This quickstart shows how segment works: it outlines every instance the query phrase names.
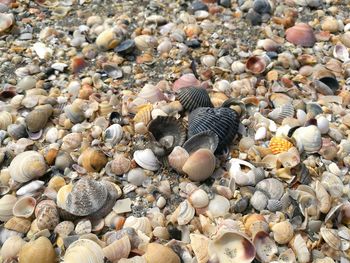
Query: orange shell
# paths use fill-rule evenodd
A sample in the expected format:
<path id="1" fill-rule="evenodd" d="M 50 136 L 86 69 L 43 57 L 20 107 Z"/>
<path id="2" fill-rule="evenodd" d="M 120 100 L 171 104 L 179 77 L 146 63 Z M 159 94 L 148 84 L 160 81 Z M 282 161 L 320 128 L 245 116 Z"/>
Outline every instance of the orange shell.
<path id="1" fill-rule="evenodd" d="M 271 150 L 273 154 L 279 154 L 279 153 L 288 151 L 289 149 L 293 147 L 293 144 L 287 140 L 283 138 L 277 137 L 272 137 L 269 144 L 269 149 Z"/>

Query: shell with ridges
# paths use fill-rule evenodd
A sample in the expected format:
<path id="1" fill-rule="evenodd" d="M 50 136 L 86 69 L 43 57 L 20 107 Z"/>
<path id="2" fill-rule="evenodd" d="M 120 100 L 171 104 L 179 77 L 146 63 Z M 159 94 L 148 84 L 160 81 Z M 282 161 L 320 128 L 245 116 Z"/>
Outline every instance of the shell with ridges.
<path id="1" fill-rule="evenodd" d="M 128 172 L 130 168 L 131 164 L 131 161 L 123 155 L 121 153 L 114 157 L 114 158 L 110 163 L 110 169 L 112 173 L 117 175 L 121 175 Z"/>
<path id="2" fill-rule="evenodd" d="M 310 126 L 298 128 L 293 134 L 292 138 L 296 141 L 297 146 L 300 151 L 304 150 L 305 152 L 310 153 L 316 152 L 321 148 L 322 144 L 322 139 L 320 130 L 314 125 L 310 125 Z"/>
<path id="3" fill-rule="evenodd" d="M 203 235 L 197 234 L 190 234 L 191 246 L 196 257 L 198 263 L 207 263 L 209 259 L 208 251 L 209 239 Z"/>
<path id="4" fill-rule="evenodd" d="M 129 216 L 131 217 L 127 217 L 124 223 L 123 228 L 127 228 L 130 227 L 136 230 L 138 230 L 149 236 L 152 232 L 152 228 L 150 220 L 146 217 L 139 217 Z"/>
<path id="5" fill-rule="evenodd" d="M 153 105 L 151 104 L 147 104 L 139 106 L 136 114 L 134 117 L 133 121 L 136 123 L 140 123 L 141 122 L 145 124 L 146 126 L 151 121 L 152 117 L 151 118 L 151 113 L 153 109 Z"/>
<path id="6" fill-rule="evenodd" d="M 56 254 L 54 249 L 49 239 L 45 237 L 42 236 L 37 239 L 33 241 L 31 241 L 25 244 L 20 251 L 18 256 L 19 262 L 24 262 L 49 263 L 55 263 L 57 258 L 56 259 Z"/>
<path id="7" fill-rule="evenodd" d="M 292 146 L 293 148 L 293 144 L 287 140 L 283 138 L 279 137 L 272 137 L 269 143 L 269 148 L 272 152 L 274 154 L 278 154 L 282 152 L 288 151 Z"/>
<path id="8" fill-rule="evenodd" d="M 195 210 L 189 202 L 190 201 L 184 200 L 186 201 L 181 202 L 175 212 L 177 219 L 178 224 L 181 225 L 185 225 L 189 223 L 193 218 L 195 214 Z"/>
<path id="9" fill-rule="evenodd" d="M 17 199 L 15 196 L 8 194 L 6 195 L 4 195 L 0 200 L 0 220 L 5 222 L 9 220 L 9 219 L 13 217 L 13 211 L 12 213 L 13 207 L 17 201 Z"/>
<path id="10" fill-rule="evenodd" d="M 281 124 L 284 119 L 289 117 L 293 117 L 294 115 L 294 109 L 293 105 L 289 104 L 286 104 L 282 106 L 277 108 L 276 108 L 268 114 L 268 117 L 278 123 Z"/>
<path id="11" fill-rule="evenodd" d="M 273 231 L 274 240 L 279 244 L 286 244 L 293 238 L 294 234 L 294 230 L 292 224 L 288 221 L 283 221 L 278 223 L 277 223 L 271 227 L 272 233 Z"/>
<path id="12" fill-rule="evenodd" d="M 149 170 L 153 171 L 157 171 L 159 169 L 160 165 L 158 160 L 152 151 L 153 150 L 147 149 L 143 150 L 139 150 L 134 152 L 134 158 L 137 164 L 143 168 Z"/>
<path id="13" fill-rule="evenodd" d="M 78 240 L 72 243 L 68 248 L 64 256 L 64 263 L 88 262 L 95 263 L 103 263 L 104 261 L 104 253 L 101 247 L 96 243 L 95 242 L 88 239 L 78 239 Z"/>
<path id="14" fill-rule="evenodd" d="M 212 131 L 208 130 L 209 131 L 205 131 L 198 133 L 190 138 L 183 144 L 183 148 L 190 154 L 201 148 L 203 148 L 210 149 L 213 153 L 215 152 L 219 142 L 219 139 L 216 133 Z"/>
<path id="15" fill-rule="evenodd" d="M 268 178 L 259 182 L 256 186 L 256 190 L 257 190 L 261 191 L 271 199 L 274 199 L 279 200 L 282 196 L 284 193 L 284 187 L 282 183 L 278 180 L 274 178 Z"/>
<path id="16" fill-rule="evenodd" d="M 0 130 L 6 130 L 11 123 L 12 125 L 13 118 L 12 120 L 12 116 L 9 112 L 5 111 L 1 111 L 3 112 L 0 112 Z"/>
<path id="17" fill-rule="evenodd" d="M 123 131 L 122 127 L 118 124 L 113 124 L 105 130 L 103 136 L 106 143 L 112 146 L 113 146 L 119 143 L 121 140 L 123 136 Z"/>
<path id="18" fill-rule="evenodd" d="M 333 229 L 329 229 L 325 227 L 323 227 L 320 229 L 320 233 L 322 237 L 328 245 L 332 248 L 336 250 L 339 250 L 341 247 L 341 240 L 339 236 L 337 231 Z"/>
<path id="19" fill-rule="evenodd" d="M 37 107 L 26 116 L 25 120 L 27 127 L 30 132 L 37 132 L 44 128 L 53 112 L 53 107 L 49 104 L 45 104 L 47 105 L 41 105 Z"/>
<path id="20" fill-rule="evenodd" d="M 6 229 L 13 230 L 17 232 L 22 233 L 24 234 L 28 232 L 31 226 L 31 221 L 25 218 L 17 217 L 13 217 L 7 221 L 4 226 Z"/>
<path id="21" fill-rule="evenodd" d="M 208 195 L 204 190 L 200 189 L 196 189 L 190 194 L 189 199 L 188 197 L 190 203 L 191 203 L 194 208 L 201 208 L 206 207 L 209 203 L 209 199 Z"/>
<path id="22" fill-rule="evenodd" d="M 70 221 L 62 221 L 55 227 L 54 232 L 56 233 L 61 237 L 66 237 L 73 232 L 74 228 L 74 223 Z"/>
<path id="23" fill-rule="evenodd" d="M 122 258 L 127 258 L 129 255 L 131 250 L 131 246 L 129 238 L 126 234 L 124 237 L 120 239 L 115 241 L 109 245 L 103 248 L 103 251 L 105 256 L 109 261 L 113 262 L 117 262 Z"/>
<path id="24" fill-rule="evenodd" d="M 184 109 L 190 111 L 190 112 L 197 108 L 202 107 L 213 107 L 210 98 L 206 89 L 194 87 L 189 87 L 180 89 L 178 94 L 177 97 Z"/>
<path id="25" fill-rule="evenodd" d="M 11 236 L 5 241 L 1 248 L 0 255 L 1 256 L 3 260 L 15 259 L 21 249 L 26 243 L 21 237 L 17 236 Z"/>

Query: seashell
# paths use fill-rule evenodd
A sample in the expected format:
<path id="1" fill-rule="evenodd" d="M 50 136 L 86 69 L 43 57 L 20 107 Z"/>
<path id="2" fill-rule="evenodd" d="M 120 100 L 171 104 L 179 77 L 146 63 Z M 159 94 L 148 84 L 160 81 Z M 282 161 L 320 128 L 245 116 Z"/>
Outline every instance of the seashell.
<path id="1" fill-rule="evenodd" d="M 72 123 L 79 123 L 84 121 L 85 119 L 84 111 L 83 106 L 83 101 L 79 99 L 75 99 L 72 104 L 68 105 L 64 108 L 64 111 L 66 115 Z"/>
<path id="2" fill-rule="evenodd" d="M 26 243 L 21 237 L 17 236 L 11 236 L 6 240 L 2 246 L 0 253 L 0 255 L 4 261 L 10 260 L 12 259 L 16 259 L 18 254 L 21 249 Z"/>
<path id="3" fill-rule="evenodd" d="M 53 112 L 53 108 L 50 104 L 49 104 L 38 106 L 26 116 L 25 120 L 27 127 L 29 131 L 34 133 L 39 131 L 45 127 L 49 119 Z"/>
<path id="4" fill-rule="evenodd" d="M 298 23 L 292 27 L 288 28 L 285 33 L 287 41 L 292 43 L 296 45 L 299 45 L 305 47 L 311 47 L 315 44 L 316 40 L 314 33 L 312 29 L 308 24 L 302 23 Z"/>
<path id="5" fill-rule="evenodd" d="M 270 199 L 269 199 L 267 203 L 267 206 L 266 207 L 269 211 L 274 212 L 282 210 L 283 206 L 282 202 L 280 200 Z"/>
<path id="6" fill-rule="evenodd" d="M 170 248 L 160 244 L 156 243 L 149 243 L 146 248 L 145 250 L 145 254 L 142 256 L 145 258 L 146 262 L 159 263 L 165 262 L 170 263 L 180 263 L 181 261 L 178 255 Z"/>
<path id="7" fill-rule="evenodd" d="M 240 61 L 234 61 L 231 65 L 231 69 L 234 74 L 240 74 L 244 72 L 246 68 L 246 65 Z"/>
<path id="8" fill-rule="evenodd" d="M 209 261 L 208 248 L 209 243 L 209 239 L 203 235 L 197 234 L 190 234 L 190 239 L 191 243 L 190 244 L 195 256 L 198 263 L 206 263 Z"/>
<path id="9" fill-rule="evenodd" d="M 178 172 L 180 173 L 184 172 L 182 170 L 182 168 L 189 157 L 189 153 L 183 148 L 179 146 L 175 146 L 172 152 L 169 154 L 168 159 L 169 165 Z"/>
<path id="10" fill-rule="evenodd" d="M 259 191 L 255 191 L 253 195 L 250 200 L 250 202 L 254 209 L 261 211 L 265 209 L 268 203 L 268 197 L 263 192 Z"/>
<path id="11" fill-rule="evenodd" d="M 284 119 L 289 117 L 293 117 L 294 115 L 294 107 L 290 104 L 287 104 L 275 109 L 268 114 L 268 117 L 278 123 L 281 124 Z"/>
<path id="12" fill-rule="evenodd" d="M 161 90 L 157 87 L 150 84 L 146 84 L 141 90 L 139 93 L 138 97 L 142 98 L 149 102 L 153 104 L 154 103 L 163 100 L 165 100 L 165 97 Z"/>
<path id="13" fill-rule="evenodd" d="M 189 202 L 191 203 L 194 208 L 202 208 L 206 207 L 209 203 L 209 199 L 208 195 L 205 191 L 201 189 L 197 189 L 192 192 L 188 198 Z"/>
<path id="14" fill-rule="evenodd" d="M 187 88 L 182 88 L 180 89 L 178 95 L 177 93 L 177 98 L 180 102 L 184 109 L 189 111 L 190 112 L 197 108 L 202 107 L 213 107 L 210 98 L 206 89 L 194 87 L 185 87 Z"/>
<path id="15" fill-rule="evenodd" d="M 68 153 L 64 151 L 59 151 L 56 156 L 55 160 L 55 164 L 54 164 L 56 168 L 62 171 L 64 171 L 64 169 L 71 167 L 74 162 L 72 158 L 69 153 Z"/>
<path id="16" fill-rule="evenodd" d="M 146 35 L 140 35 L 134 38 L 136 48 L 137 48 L 142 51 L 147 51 L 147 50 L 155 48 L 158 45 L 157 40 L 154 36 Z"/>
<path id="17" fill-rule="evenodd" d="M 150 236 L 152 232 L 152 228 L 150 220 L 146 217 L 138 217 L 130 216 L 126 218 L 126 219 L 123 226 L 123 229 L 128 228 L 132 228 L 136 230 L 136 231 L 140 231 L 148 236 Z"/>
<path id="18" fill-rule="evenodd" d="M 107 198 L 107 190 L 105 186 L 101 183 L 90 179 L 82 178 L 72 186 L 73 185 L 68 185 L 61 187 L 58 193 L 57 198 L 57 205 L 74 215 L 81 216 L 85 216 L 97 211 L 104 205 Z"/>
<path id="19" fill-rule="evenodd" d="M 113 28 L 108 28 L 100 33 L 97 37 L 96 40 L 96 44 L 99 48 L 103 50 L 107 50 L 115 48 L 121 41 L 122 40 L 117 31 Z"/>
<path id="20" fill-rule="evenodd" d="M 329 130 L 329 122 L 327 118 L 321 115 L 320 115 L 316 117 L 317 122 L 317 126 L 321 133 L 322 134 L 327 134 Z"/>
<path id="21" fill-rule="evenodd" d="M 96 243 L 95 242 L 88 239 L 79 239 L 74 242 L 70 244 L 64 256 L 63 262 L 66 263 L 87 262 L 96 263 L 103 263 L 104 261 L 104 253 L 101 247 Z"/>
<path id="22" fill-rule="evenodd" d="M 330 196 L 322 184 L 318 181 L 316 181 L 315 193 L 320 205 L 319 206 L 320 212 L 324 213 L 324 214 L 328 213 L 331 208 L 331 198 Z"/>
<path id="23" fill-rule="evenodd" d="M 152 134 L 154 139 L 160 143 L 166 150 L 168 153 L 172 151 L 175 146 L 181 146 L 185 142 L 186 138 L 186 132 L 185 128 L 179 120 L 174 117 L 170 117 L 158 116 L 157 118 L 151 121 L 148 125 L 148 131 Z"/>
<path id="24" fill-rule="evenodd" d="M 33 193 L 39 189 L 44 185 L 44 183 L 43 181 L 35 180 L 23 186 L 17 190 L 16 194 L 19 195 L 24 195 Z"/>
<path id="25" fill-rule="evenodd" d="M 103 248 L 103 251 L 105 256 L 109 261 L 114 262 L 119 262 L 119 260 L 123 258 L 127 258 L 129 256 L 131 249 L 130 241 L 128 236 L 126 234 L 124 237 L 120 239 L 115 241 L 109 245 Z"/>
<path id="26" fill-rule="evenodd" d="M 343 183 L 342 183 L 340 178 L 337 176 L 333 174 L 328 172 L 324 172 L 322 176 L 321 182 L 324 187 L 329 193 L 332 197 L 339 197 L 342 195 L 343 191 Z"/>
<path id="27" fill-rule="evenodd" d="M 78 160 L 78 164 L 82 166 L 89 172 L 98 172 L 103 168 L 104 168 L 107 162 L 107 158 L 103 152 L 94 148 L 87 148 L 87 149 L 83 151 Z"/>
<path id="28" fill-rule="evenodd" d="M 235 183 L 241 186 L 254 185 L 259 181 L 260 181 L 265 178 L 265 174 L 263 173 L 259 173 L 259 169 L 258 171 L 253 165 L 248 162 L 234 158 L 232 158 L 229 163 L 230 167 L 229 169 L 229 173 L 230 177 L 234 179 Z M 243 166 L 245 171 L 249 168 L 249 171 L 245 172 L 241 170 Z"/>
<path id="29" fill-rule="evenodd" d="M 278 223 L 277 223 L 271 227 L 271 229 L 273 233 L 274 240 L 279 244 L 286 244 L 293 238 L 294 234 L 294 230 L 292 224 L 288 221 L 283 221 Z"/>
<path id="30" fill-rule="evenodd" d="M 199 87 L 201 83 L 200 82 L 195 76 L 194 74 L 190 73 L 182 75 L 178 80 L 177 79 L 174 83 L 172 88 L 175 92 L 183 88 L 190 87 Z"/>
<path id="31" fill-rule="evenodd" d="M 211 67 L 215 66 L 216 60 L 216 58 L 212 55 L 205 55 L 200 58 L 201 64 L 207 67 Z"/>
<path id="32" fill-rule="evenodd" d="M 18 182 L 23 182 L 21 183 L 27 182 L 33 179 L 41 176 L 45 174 L 47 168 L 45 162 L 44 157 L 36 151 L 27 151 L 19 154 L 13 159 L 9 167 L 9 171 L 12 179 Z"/>
<path id="33" fill-rule="evenodd" d="M 15 23 L 15 18 L 13 14 L 0 13 L 0 35 L 2 35 L 8 32 Z"/>
<path id="34" fill-rule="evenodd" d="M 74 230 L 74 223 L 69 221 L 62 221 L 55 227 L 54 232 L 58 234 L 61 237 L 66 237 L 70 235 Z"/>
<path id="35" fill-rule="evenodd" d="M 165 39 L 157 46 L 157 50 L 160 54 L 167 53 L 172 49 L 172 44 L 170 40 L 169 39 Z"/>
<path id="36" fill-rule="evenodd" d="M 116 230 L 120 230 L 122 227 L 125 221 L 125 217 L 119 215 L 113 211 L 112 211 L 105 217 L 104 222 L 105 220 L 105 225 L 111 228 Z"/>
<path id="37" fill-rule="evenodd" d="M 36 222 L 38 229 L 42 230 L 46 229 L 50 230 L 54 230 L 55 228 L 59 223 L 60 222 L 59 217 L 58 211 L 56 206 L 55 203 L 48 202 L 42 201 L 37 206 L 36 211 Z"/>
<path id="38" fill-rule="evenodd" d="M 267 65 L 267 62 L 265 58 L 261 56 L 253 56 L 249 58 L 248 59 L 246 62 L 246 70 L 253 73 L 254 74 L 259 74 L 263 73 L 266 69 Z"/>
<path id="39" fill-rule="evenodd" d="M 190 180 L 195 181 L 203 181 L 210 177 L 214 171 L 216 164 L 216 160 L 214 155 L 210 150 L 206 149 L 199 149 L 191 155 L 190 156 L 185 163 L 182 168 L 183 171 L 188 175 Z"/>
<path id="40" fill-rule="evenodd" d="M 212 131 L 209 130 L 207 131 L 200 132 L 193 136 L 189 139 L 183 144 L 183 148 L 190 154 L 198 150 L 199 149 L 208 149 L 212 151 L 213 153 L 215 152 L 219 142 L 219 139 L 216 133 Z"/>
<path id="41" fill-rule="evenodd" d="M 339 83 L 333 73 L 322 66 L 315 66 L 313 76 L 314 83 L 319 92 L 323 93 L 325 95 L 333 95 L 339 88 Z"/>
<path id="42" fill-rule="evenodd" d="M 339 236 L 337 231 L 333 229 L 329 229 L 325 227 L 321 227 L 320 232 L 321 235 L 325 242 L 332 248 L 336 250 L 342 249 L 341 248 L 341 240 Z"/>
<path id="43" fill-rule="evenodd" d="M 0 196 L 2 196 L 8 194 L 10 191 L 11 190 L 9 186 L 6 186 L 0 185 Z"/>
<path id="44" fill-rule="evenodd" d="M 113 124 L 105 130 L 103 136 L 106 143 L 107 144 L 113 147 L 114 146 L 120 142 L 123 136 L 123 128 L 118 124 Z"/>
<path id="45" fill-rule="evenodd" d="M 18 255 L 18 258 L 19 262 L 26 262 L 30 263 L 32 262 L 41 263 L 55 263 L 57 259 L 55 251 L 49 239 L 43 236 L 42 236 L 37 239 L 33 241 L 31 241 L 23 245 Z"/>
<path id="46" fill-rule="evenodd" d="M 210 216 L 217 217 L 221 217 L 225 216 L 229 212 L 230 206 L 228 199 L 220 195 L 216 194 L 213 199 L 210 200 L 208 207 L 208 211 L 210 214 Z"/>
<path id="47" fill-rule="evenodd" d="M 295 255 L 292 249 L 290 248 L 284 251 L 285 252 L 280 253 L 278 260 L 282 262 L 289 263 L 297 262 L 296 259 Z"/>
<path id="48" fill-rule="evenodd" d="M 266 195 L 271 199 L 279 200 L 282 196 L 284 193 L 284 187 L 282 183 L 278 180 L 274 178 L 268 178 L 261 181 L 257 184 L 255 188 L 260 191 L 264 193 Z"/>
<path id="49" fill-rule="evenodd" d="M 31 221 L 27 219 L 19 217 L 13 217 L 7 221 L 4 226 L 6 229 L 13 230 L 17 232 L 25 234 L 26 233 L 30 230 L 31 225 Z"/>
<path id="50" fill-rule="evenodd" d="M 112 112 L 113 111 L 113 107 L 112 106 L 109 102 L 110 101 L 104 101 L 100 103 L 99 104 L 99 112 L 101 116 L 106 116 Z M 118 76 L 116 77 L 114 76 L 117 75 L 118 74 L 117 70 L 113 68 L 114 70 L 112 73 L 112 69 L 110 69 L 108 70 L 106 66 L 104 66 L 104 71 L 108 71 L 108 74 L 113 76 L 115 77 L 114 78 L 118 78 Z M 112 68 L 112 66 L 110 67 Z M 113 73 L 114 75 L 112 75 Z"/>
<path id="51" fill-rule="evenodd" d="M 80 133 L 71 133 L 69 134 L 68 134 L 62 138 L 62 144 L 61 149 L 67 151 L 71 151 L 76 149 L 80 147 L 81 146 L 82 138 L 82 134 Z"/>
<path id="52" fill-rule="evenodd" d="M 311 256 L 306 243 L 305 241 L 300 234 L 297 234 L 293 239 L 291 242 L 291 246 L 293 250 L 297 257 L 297 262 L 306 263 L 310 261 L 310 258 Z"/>
<path id="53" fill-rule="evenodd" d="M 182 202 L 181 202 L 175 211 L 173 215 L 177 221 L 178 223 L 178 225 L 185 225 L 189 223 L 193 218 L 195 214 L 195 210 L 189 202 L 190 201 L 186 200 Z"/>
<path id="54" fill-rule="evenodd" d="M 278 248 L 275 242 L 269 236 L 269 234 L 263 231 L 259 231 L 254 235 L 253 240 L 253 244 L 255 245 L 256 255 L 257 259 L 261 261 L 262 262 L 271 262 L 272 260 L 278 252 Z"/>
<path id="55" fill-rule="evenodd" d="M 137 112 L 133 119 L 135 123 L 143 123 L 144 125 L 148 125 L 148 123 L 152 120 L 151 113 L 153 109 L 153 108 L 152 104 L 146 104 L 139 107 Z"/>
<path id="56" fill-rule="evenodd" d="M 271 39 L 260 39 L 262 40 L 258 40 L 257 45 L 258 48 L 262 48 L 266 51 L 274 51 L 279 50 L 277 49 L 281 46 L 280 45 Z"/>
<path id="57" fill-rule="evenodd" d="M 348 48 L 341 44 L 336 44 L 333 49 L 333 56 L 338 59 L 342 61 L 343 62 L 347 62 L 349 59 L 349 53 L 347 49 Z"/>
<path id="58" fill-rule="evenodd" d="M 153 150 L 147 149 L 143 150 L 138 150 L 134 152 L 134 159 L 139 166 L 145 169 L 152 171 L 157 171 L 160 167 L 159 161 L 158 160 L 152 151 Z"/>
<path id="59" fill-rule="evenodd" d="M 1 111 L 3 112 L 0 112 L 0 130 L 7 130 L 8 126 L 11 125 L 13 120 L 12 121 L 12 116 L 9 112 L 5 111 Z"/>
<path id="60" fill-rule="evenodd" d="M 11 124 L 7 126 L 7 132 L 8 132 L 10 136 L 16 140 L 23 138 L 29 137 L 28 136 L 26 129 L 26 126 L 22 124 Z M 1 115 L 0 118 L 1 119 Z M 1 120 L 0 121 L 1 124 Z"/>
<path id="61" fill-rule="evenodd" d="M 272 152 L 274 154 L 279 154 L 279 153 L 288 151 L 289 149 L 293 147 L 293 144 L 287 140 L 283 138 L 279 137 L 272 137 L 269 143 L 269 148 Z"/>
<path id="62" fill-rule="evenodd" d="M 256 253 L 253 243 L 243 234 L 233 231 L 229 231 L 231 232 L 226 232 L 218 236 L 213 240 L 209 242 L 208 251 L 211 260 L 216 260 L 219 262 L 225 262 L 229 263 L 237 262 L 248 263 L 253 261 L 255 257 Z"/>
<path id="63" fill-rule="evenodd" d="M 304 151 L 303 150 L 308 153 L 311 153 L 319 151 L 322 146 L 322 142 L 321 133 L 317 126 L 311 125 L 310 126 L 298 128 L 293 134 L 292 138 L 296 141 L 296 144 L 299 150 L 300 151 Z"/>
<path id="64" fill-rule="evenodd" d="M 238 130 L 239 122 L 239 118 L 237 113 L 233 110 L 229 108 L 198 108 L 190 113 L 189 117 L 188 136 L 190 138 L 195 135 L 201 132 L 209 130 L 215 132 L 219 138 L 219 142 L 217 152 L 221 152 L 227 145 L 231 143 L 236 134 Z"/>
<path id="65" fill-rule="evenodd" d="M 5 222 L 12 218 L 13 214 L 13 207 L 17 201 L 17 199 L 15 196 L 8 194 L 6 195 L 4 195 L 0 200 L 0 220 Z"/>
<path id="66" fill-rule="evenodd" d="M 28 196 L 24 196 L 17 200 L 13 207 L 12 212 L 14 216 L 28 218 L 33 214 L 36 204 L 36 200 L 32 197 Z"/>
<path id="67" fill-rule="evenodd" d="M 110 163 L 110 169 L 113 174 L 119 175 L 123 175 L 123 174 L 128 172 L 130 168 L 131 164 L 131 161 L 123 155 L 121 154 L 116 155 L 114 158 Z"/>
<path id="68" fill-rule="evenodd" d="M 60 188 L 66 185 L 64 178 L 60 176 L 53 176 L 48 183 L 47 187 L 50 188 L 54 189 L 57 193 L 58 192 Z"/>
<path id="69" fill-rule="evenodd" d="M 271 13 L 272 9 L 270 4 L 268 0 L 255 0 L 252 7 L 254 11 L 260 14 L 262 14 Z"/>
<path id="70" fill-rule="evenodd" d="M 75 233 L 78 235 L 82 235 L 91 233 L 92 229 L 92 224 L 90 220 L 86 219 L 81 219 L 76 225 L 75 229 Z"/>
<path id="71" fill-rule="evenodd" d="M 254 138 L 256 140 L 261 140 L 266 138 L 267 132 L 267 128 L 263 126 L 259 127 L 256 131 Z"/>
<path id="72" fill-rule="evenodd" d="M 131 39 L 127 39 L 119 44 L 115 49 L 116 52 L 122 55 L 126 55 L 132 53 L 135 47 L 135 41 Z"/>

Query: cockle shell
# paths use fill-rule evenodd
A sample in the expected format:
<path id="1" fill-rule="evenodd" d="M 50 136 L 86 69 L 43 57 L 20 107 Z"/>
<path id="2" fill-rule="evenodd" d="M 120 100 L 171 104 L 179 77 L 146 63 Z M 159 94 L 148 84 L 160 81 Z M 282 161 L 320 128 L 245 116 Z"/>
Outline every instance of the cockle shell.
<path id="1" fill-rule="evenodd" d="M 137 164 L 141 167 L 145 169 L 153 171 L 157 171 L 160 167 L 159 161 L 158 160 L 152 151 L 153 150 L 147 149 L 143 150 L 139 150 L 134 152 L 134 158 Z"/>
<path id="2" fill-rule="evenodd" d="M 292 146 L 293 148 L 293 144 L 287 140 L 283 138 L 279 137 L 272 137 L 269 143 L 269 148 L 272 152 L 274 154 L 278 154 L 282 152 L 288 151 Z"/>
<path id="3" fill-rule="evenodd" d="M 17 200 L 18 201 L 14 204 L 13 209 L 12 211 L 14 216 L 28 218 L 33 214 L 36 204 L 36 199 L 30 196 L 24 196 Z"/>
<path id="4" fill-rule="evenodd" d="M 13 179 L 18 182 L 27 182 L 33 179 L 41 176 L 45 174 L 46 170 L 46 164 L 43 156 L 39 153 L 35 151 L 28 151 L 21 153 L 14 158 L 11 163 L 9 167 L 9 171 L 12 178 Z"/>
<path id="5" fill-rule="evenodd" d="M 181 261 L 178 255 L 170 248 L 160 244 L 156 243 L 149 243 L 146 248 L 145 254 L 142 256 L 145 258 L 147 263 L 161 263 L 165 262 L 170 263 L 180 263 Z"/>
<path id="6" fill-rule="evenodd" d="M 33 241 L 31 241 L 25 244 L 21 249 L 18 256 L 19 262 L 34 263 L 55 263 L 57 259 L 55 251 L 49 239 L 45 237 L 42 236 L 37 239 Z"/>
<path id="7" fill-rule="evenodd" d="M 268 114 L 268 117 L 273 120 L 277 123 L 281 124 L 285 118 L 292 117 L 294 116 L 294 109 L 293 105 L 289 104 L 286 104 L 282 106 L 277 108 L 276 108 Z"/>
<path id="8" fill-rule="evenodd" d="M 173 86 L 173 90 L 176 91 L 177 91 L 182 88 L 191 87 L 199 87 L 200 85 L 200 81 L 191 73 L 186 74 L 182 75 L 179 79 L 174 82 Z"/>
<path id="9" fill-rule="evenodd" d="M 209 131 L 205 131 L 198 133 L 190 138 L 183 144 L 183 148 L 190 154 L 198 150 L 203 148 L 211 150 L 214 153 L 216 151 L 219 141 L 219 139 L 216 133 L 212 131 L 208 130 Z"/>
<path id="10" fill-rule="evenodd" d="M 186 87 L 188 88 L 184 88 L 180 89 L 178 95 L 177 93 L 177 97 L 184 109 L 190 111 L 190 112 L 197 108 L 202 107 L 213 107 L 210 98 L 206 89 L 194 87 Z"/>
<path id="11" fill-rule="evenodd" d="M 307 24 L 303 23 L 299 23 L 290 28 L 287 29 L 285 33 L 287 41 L 288 41 L 296 45 L 300 45 L 304 47 L 311 47 L 315 44 L 316 40 L 314 33 L 311 27 Z"/>
<path id="12" fill-rule="evenodd" d="M 131 250 L 131 246 L 129 238 L 126 234 L 124 237 L 120 239 L 115 241 L 109 245 L 103 248 L 103 251 L 105 256 L 109 261 L 113 262 L 117 262 L 121 259 L 123 258 L 127 258 L 129 255 Z"/>
<path id="13" fill-rule="evenodd" d="M 277 223 L 271 227 L 272 233 L 273 231 L 274 240 L 279 244 L 286 244 L 293 238 L 294 234 L 294 230 L 292 224 L 288 221 L 283 221 L 278 223 Z"/>
<path id="14" fill-rule="evenodd" d="M 146 84 L 141 90 L 139 93 L 138 97 L 145 99 L 147 102 L 154 103 L 163 100 L 165 100 L 165 97 L 161 90 L 157 87 L 150 84 Z"/>
<path id="15" fill-rule="evenodd" d="M 118 154 L 118 155 L 114 157 L 114 158 L 110 163 L 110 169 L 112 173 L 117 175 L 121 175 L 128 172 L 130 168 L 131 164 L 131 161 L 122 154 Z"/>
<path id="16" fill-rule="evenodd" d="M 304 150 L 305 152 L 310 153 L 317 152 L 322 146 L 322 142 L 321 133 L 317 126 L 311 125 L 310 126 L 298 128 L 293 134 L 292 138 L 294 138 L 297 146 L 300 151 Z"/>
<path id="17" fill-rule="evenodd" d="M 121 140 L 123 136 L 123 131 L 122 127 L 118 124 L 113 124 L 105 130 L 103 135 L 105 142 L 111 146 L 113 146 L 119 143 Z"/>
<path id="18" fill-rule="evenodd" d="M 150 236 L 152 232 L 152 228 L 150 220 L 146 217 L 138 217 L 131 216 L 127 217 L 124 223 L 123 228 L 127 228 L 130 227 L 136 230 L 136 231 L 138 230 L 149 236 Z"/>
<path id="19" fill-rule="evenodd" d="M 178 172 L 183 172 L 182 169 L 182 168 L 189 157 L 189 153 L 183 148 L 179 146 L 175 146 L 173 150 L 169 155 L 168 157 L 169 165 Z"/>
<path id="20" fill-rule="evenodd" d="M 17 258 L 17 256 L 22 247 L 27 243 L 20 237 L 18 236 L 11 236 L 6 240 L 2 246 L 0 253 L 1 256 L 4 261 Z"/>
<path id="21" fill-rule="evenodd" d="M 13 215 L 13 211 L 12 213 L 13 207 L 17 201 L 17 199 L 15 196 L 8 194 L 6 195 L 4 195 L 0 200 L 0 221 L 4 221 L 5 222 L 9 220 Z"/>
<path id="22" fill-rule="evenodd" d="M 6 130 L 11 123 L 12 125 L 13 118 L 12 120 L 12 116 L 9 112 L 5 111 L 1 111 L 3 112 L 0 112 L 0 130 Z"/>
<path id="23" fill-rule="evenodd" d="M 107 162 L 107 158 L 103 152 L 97 149 L 93 148 L 87 148 L 87 149 L 83 151 L 78 160 L 78 164 L 82 165 L 88 172 L 98 172 L 103 168 L 104 168 Z"/>
<path id="24" fill-rule="evenodd" d="M 96 243 L 95 242 L 88 239 L 78 239 L 78 240 L 69 245 L 69 246 L 64 256 L 64 263 L 90 262 L 93 263 L 103 263 L 104 261 L 104 253 L 101 247 Z"/>
<path id="25" fill-rule="evenodd" d="M 200 189 L 196 189 L 189 195 L 188 199 L 190 203 L 191 203 L 194 208 L 201 208 L 206 207 L 209 203 L 209 199 L 208 195 L 204 190 Z"/>

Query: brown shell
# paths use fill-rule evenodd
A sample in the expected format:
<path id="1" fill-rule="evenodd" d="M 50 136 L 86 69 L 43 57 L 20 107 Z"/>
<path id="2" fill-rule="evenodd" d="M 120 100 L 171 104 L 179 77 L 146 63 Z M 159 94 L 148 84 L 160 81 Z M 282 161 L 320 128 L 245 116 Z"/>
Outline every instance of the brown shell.
<path id="1" fill-rule="evenodd" d="M 102 151 L 92 148 L 88 148 L 83 152 L 79 158 L 78 162 L 89 172 L 98 172 L 103 168 L 104 168 L 108 160 L 104 153 Z"/>
<path id="2" fill-rule="evenodd" d="M 16 231 L 22 233 L 27 233 L 30 229 L 31 225 L 31 221 L 29 219 L 18 217 L 13 217 L 8 221 L 6 222 L 5 227 L 7 229 Z"/>
<path id="3" fill-rule="evenodd" d="M 49 239 L 45 237 L 41 236 L 41 237 L 24 245 L 20 251 L 18 256 L 19 262 L 32 263 L 55 263 L 57 258 L 56 259 L 56 254 L 54 249 Z"/>

